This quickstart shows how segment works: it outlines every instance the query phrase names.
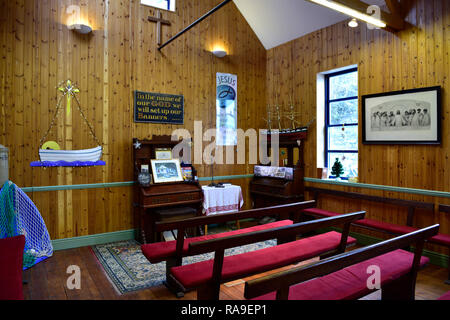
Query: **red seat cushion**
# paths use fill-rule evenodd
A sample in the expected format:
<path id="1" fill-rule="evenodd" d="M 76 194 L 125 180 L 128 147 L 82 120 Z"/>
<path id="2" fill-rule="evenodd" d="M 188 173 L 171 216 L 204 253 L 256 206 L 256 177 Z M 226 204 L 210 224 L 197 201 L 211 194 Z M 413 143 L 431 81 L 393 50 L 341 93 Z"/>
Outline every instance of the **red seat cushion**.
<path id="1" fill-rule="evenodd" d="M 293 224 L 293 221 L 289 220 L 284 220 L 257 226 L 222 233 L 203 236 L 190 238 L 185 239 L 184 243 L 183 254 L 187 254 L 188 250 L 189 243 L 209 240 L 219 238 L 240 234 L 264 230 Z M 163 261 L 172 256 L 176 253 L 176 241 L 168 241 L 142 245 L 141 248 L 142 252 L 147 259 L 152 263 L 157 263 Z"/>
<path id="2" fill-rule="evenodd" d="M 355 223 L 353 224 L 357 226 L 359 225 L 372 228 L 386 231 L 395 234 L 405 234 L 413 232 L 419 230 L 416 228 L 412 227 L 393 224 L 385 222 L 378 221 L 370 219 L 364 219 L 353 222 Z"/>
<path id="3" fill-rule="evenodd" d="M 25 243 L 25 236 L 21 235 L 16 237 L 0 239 L 0 300 L 23 300 L 22 283 L 23 254 Z"/>
<path id="4" fill-rule="evenodd" d="M 259 250 L 249 252 L 232 256 L 228 256 L 224 258 L 222 273 L 222 280 L 228 281 L 252 274 L 255 274 L 270 270 L 315 257 L 321 254 L 338 248 L 341 238 L 341 234 L 333 231 L 327 233 Z M 214 259 L 200 262 L 171 268 L 172 275 L 186 288 L 193 288 L 205 283 L 211 279 L 212 275 Z M 357 243 L 354 238 L 348 237 L 348 244 Z"/>
<path id="5" fill-rule="evenodd" d="M 429 243 L 430 242 L 450 247 L 450 235 L 440 234 L 437 235 L 429 239 Z"/>
<path id="6" fill-rule="evenodd" d="M 442 296 L 437 299 L 439 300 L 450 300 L 450 291 L 446 293 Z"/>
<path id="7" fill-rule="evenodd" d="M 292 286 L 289 292 L 289 300 L 346 300 L 357 299 L 366 295 L 372 291 L 367 288 L 367 281 L 370 275 L 367 271 L 369 266 L 380 266 L 381 286 L 406 274 L 410 271 L 413 262 L 414 254 L 403 250 L 395 250 L 395 251 L 370 259 L 324 276 L 317 278 Z M 254 299 L 252 300 L 274 300 L 277 294 L 273 292 Z M 429 262 L 429 258 L 421 257 L 420 265 L 423 266 Z"/>
<path id="8" fill-rule="evenodd" d="M 317 208 L 307 208 L 309 209 L 304 209 L 303 212 L 307 214 L 317 215 L 327 217 L 331 217 L 341 215 L 341 213 L 338 213 L 325 210 Z"/>

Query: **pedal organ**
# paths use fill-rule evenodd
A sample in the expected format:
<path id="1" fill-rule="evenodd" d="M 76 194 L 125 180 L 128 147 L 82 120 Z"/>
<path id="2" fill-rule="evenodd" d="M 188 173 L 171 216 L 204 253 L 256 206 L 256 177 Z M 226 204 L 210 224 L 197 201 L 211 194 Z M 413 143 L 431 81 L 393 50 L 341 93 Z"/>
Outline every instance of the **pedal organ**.
<path id="1" fill-rule="evenodd" d="M 255 175 L 250 183 L 250 193 L 253 203 L 253 208 L 258 208 L 284 204 L 304 201 L 304 172 L 303 151 L 304 141 L 307 137 L 307 128 L 302 128 L 290 133 L 279 133 L 279 143 L 280 149 L 287 148 L 287 168 L 292 168 L 292 177 L 284 178 L 261 176 Z M 298 149 L 298 160 L 294 165 L 294 151 Z M 267 133 L 268 147 L 271 143 L 271 137 L 270 131 Z"/>
<path id="2" fill-rule="evenodd" d="M 155 222 L 162 220 L 177 220 L 191 217 L 202 214 L 203 194 L 202 189 L 198 182 L 190 181 L 152 184 L 147 187 L 139 186 L 138 177 L 142 165 L 148 165 L 151 169 L 151 159 L 156 159 L 156 154 L 155 150 L 159 148 L 168 148 L 172 149 L 182 141 L 172 141 L 170 136 L 155 136 L 150 140 L 143 140 L 133 139 L 134 151 L 134 177 L 135 181 L 134 194 L 134 217 L 136 233 L 136 240 L 144 244 L 150 242 L 154 242 L 159 240 L 159 235 L 154 232 Z M 197 175 L 194 167 L 192 167 L 193 178 Z M 190 148 L 189 142 L 184 142 L 187 143 L 186 148 Z"/>

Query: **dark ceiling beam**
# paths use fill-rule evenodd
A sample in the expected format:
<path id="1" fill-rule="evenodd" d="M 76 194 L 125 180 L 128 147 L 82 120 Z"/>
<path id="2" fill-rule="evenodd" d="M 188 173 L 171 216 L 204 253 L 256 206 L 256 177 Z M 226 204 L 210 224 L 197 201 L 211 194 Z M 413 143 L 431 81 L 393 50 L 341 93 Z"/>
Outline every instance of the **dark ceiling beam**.
<path id="1" fill-rule="evenodd" d="M 390 11 L 392 15 L 404 18 L 405 14 L 404 9 L 401 4 L 396 0 L 385 0 L 386 4 Z"/>

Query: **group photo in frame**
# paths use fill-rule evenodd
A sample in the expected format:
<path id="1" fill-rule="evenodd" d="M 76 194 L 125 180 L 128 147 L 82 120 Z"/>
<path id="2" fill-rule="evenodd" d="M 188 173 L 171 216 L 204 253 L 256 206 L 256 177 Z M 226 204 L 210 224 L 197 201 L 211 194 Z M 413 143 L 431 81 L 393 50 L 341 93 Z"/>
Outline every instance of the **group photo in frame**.
<path id="1" fill-rule="evenodd" d="M 151 160 L 151 163 L 153 175 L 153 179 L 154 183 L 180 182 L 184 181 L 181 171 L 181 167 L 179 159 L 171 159 L 169 160 Z"/>
<path id="2" fill-rule="evenodd" d="M 362 140 L 363 144 L 441 144 L 441 86 L 432 87 L 406 90 L 366 95 L 362 96 Z"/>

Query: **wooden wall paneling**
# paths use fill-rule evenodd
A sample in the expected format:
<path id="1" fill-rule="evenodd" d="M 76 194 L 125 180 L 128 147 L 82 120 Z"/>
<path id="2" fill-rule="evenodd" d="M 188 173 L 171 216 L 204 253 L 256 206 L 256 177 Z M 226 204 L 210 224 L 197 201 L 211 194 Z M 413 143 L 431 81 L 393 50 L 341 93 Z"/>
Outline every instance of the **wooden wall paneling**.
<path id="1" fill-rule="evenodd" d="M 0 31 L 1 45 L 2 54 L 0 58 L 0 80 L 1 92 L 3 93 L 0 98 L 0 143 L 4 143 L 6 136 L 6 114 L 7 116 L 6 107 L 6 98 L 4 94 L 7 83 L 6 82 L 6 72 L 7 50 L 6 44 L 7 32 L 8 32 L 7 27 L 7 16 L 3 13 L 2 15 L 0 12 L 0 24 L 2 27 Z M 5 1 L 1 1 L 2 7 L 5 7 Z"/>
<path id="2" fill-rule="evenodd" d="M 50 83 L 50 79 L 52 76 L 52 70 L 50 69 L 52 53 L 50 49 L 53 43 L 50 39 L 50 28 L 52 16 L 52 11 L 43 9 L 52 7 L 50 1 L 46 0 L 39 3 L 39 10 L 35 11 L 36 21 L 41 14 L 41 23 L 40 28 L 36 28 L 38 33 L 35 41 L 39 43 L 40 53 L 39 59 L 35 59 L 39 71 L 34 74 L 35 78 L 33 86 L 35 95 L 36 103 L 32 107 L 36 116 L 34 123 L 35 133 L 30 147 L 32 152 L 31 161 L 37 161 L 39 155 L 36 151 L 39 147 L 40 140 L 43 136 L 50 125 L 48 113 L 51 103 L 51 95 L 49 91 Z M 50 213 L 50 203 L 48 195 L 43 197 L 32 193 L 31 197 L 33 201 L 39 205 L 39 209 L 45 221 L 52 225 Z M 34 169 L 31 170 L 32 181 L 30 185 L 49 185 L 48 175 L 34 175 Z M 48 60 L 42 59 L 42 57 L 49 57 Z"/>
<path id="3" fill-rule="evenodd" d="M 286 51 L 303 52 L 294 55 L 295 63 L 299 65 L 303 72 L 295 72 L 295 84 L 307 108 L 300 107 L 302 122 L 309 112 L 315 115 L 315 89 L 316 73 L 357 63 L 359 68 L 359 95 L 429 86 L 439 85 L 443 86 L 443 97 L 442 110 L 444 123 L 449 114 L 448 100 L 449 80 L 449 39 L 448 22 L 450 18 L 448 2 L 439 0 L 428 1 L 418 0 L 406 18 L 413 26 L 401 32 L 393 34 L 378 30 L 369 30 L 364 23 L 354 29 L 348 28 L 344 22 L 328 27 L 290 42 L 267 52 L 267 101 L 273 101 L 270 91 L 276 91 L 278 72 L 282 72 L 286 62 Z M 444 138 L 441 146 L 400 145 L 367 145 L 359 144 L 360 154 L 359 164 L 360 172 L 359 181 L 365 183 L 445 191 L 449 191 L 448 166 L 448 129 L 444 124 L 442 134 Z M 369 208 L 369 216 L 391 222 L 402 222 L 402 211 L 391 207 L 377 206 L 372 204 Z M 306 176 L 314 177 L 316 164 L 315 154 L 316 142 L 312 131 L 306 143 L 305 159 L 306 163 Z M 353 189 L 376 195 L 431 202 L 449 202 L 444 198 L 437 198 L 393 192 Z M 434 217 L 422 217 L 415 221 L 419 224 L 441 222 L 443 233 L 449 233 L 449 216 L 436 213 Z M 351 210 L 352 205 L 343 205 L 338 202 L 326 199 L 322 205 Z M 321 59 L 315 68 L 317 56 Z M 286 79 L 288 75 L 281 75 L 281 79 Z M 314 40 L 315 35 L 319 37 L 318 41 Z M 436 248 L 440 253 L 442 249 Z"/>
<path id="4" fill-rule="evenodd" d="M 15 41 L 13 40 L 15 35 L 14 32 L 14 25 L 13 23 L 15 16 L 12 11 L 12 7 L 11 3 L 5 1 L 7 10 L 1 12 L 6 16 L 2 23 L 6 23 L 6 27 L 4 28 L 5 36 L 3 37 L 4 43 L 1 50 L 5 50 L 4 54 L 6 55 L 5 68 L 5 76 L 4 74 L 5 83 L 3 95 L 5 98 L 4 102 L 5 122 L 4 129 L 5 127 L 5 134 L 2 143 L 7 146 L 7 140 L 13 129 L 14 117 L 12 100 L 13 92 L 13 85 L 14 73 L 13 69 L 14 65 L 14 60 L 13 56 Z M 10 147 L 9 155 L 11 158 L 13 152 Z M 10 166 L 10 176 L 12 173 L 12 163 Z"/>
<path id="5" fill-rule="evenodd" d="M 84 44 L 83 59 L 82 57 L 83 67 L 82 71 L 84 84 L 92 83 L 81 97 L 83 102 L 81 104 L 86 117 L 96 133 L 96 136 L 99 137 L 97 132 L 95 130 L 95 114 L 97 102 L 95 96 L 95 73 L 95 58 L 95 47 L 92 45 L 96 42 L 91 41 Z M 88 192 L 84 190 L 81 193 L 81 212 L 80 223 L 75 233 L 83 235 L 89 235 L 89 225 L 91 220 L 89 216 L 89 209 L 91 205 Z M 94 30 L 98 27 L 93 22 L 91 13 L 96 11 L 95 3 L 86 2 L 84 3 L 85 9 L 85 19 L 92 25 Z M 96 170 L 92 168 L 82 168 L 82 183 L 92 183 L 96 174 Z M 86 125 L 83 122 L 83 129 L 84 142 L 82 142 L 81 147 L 82 148 L 87 145 L 95 145 L 95 141 Z"/>
<path id="6" fill-rule="evenodd" d="M 24 151 L 20 146 L 23 146 L 24 142 L 23 137 L 23 125 L 24 91 L 24 71 L 25 67 L 24 56 L 24 48 L 25 16 L 24 1 L 18 1 L 15 10 L 15 20 L 14 24 L 15 36 L 15 45 L 14 52 L 15 56 L 14 65 L 14 89 L 15 103 L 13 104 L 14 120 L 15 125 L 14 128 L 15 137 L 17 137 L 16 146 L 10 151 L 13 157 L 17 159 L 17 164 L 13 163 L 12 168 L 13 176 L 17 177 L 18 181 L 23 181 L 23 173 L 17 165 L 19 163 L 23 163 Z"/>
<path id="7" fill-rule="evenodd" d="M 435 66 L 436 82 L 442 83 L 445 87 L 446 80 L 449 76 L 444 67 L 445 47 L 450 45 L 449 44 L 445 45 L 444 38 L 444 16 L 438 14 L 434 15 L 432 24 L 434 27 L 434 47 L 433 49 L 435 58 L 434 62 Z M 424 173 L 426 176 L 433 177 L 436 182 L 436 186 L 441 191 L 444 187 L 439 170 L 444 164 L 438 154 L 442 152 L 442 148 L 428 148 L 430 151 L 427 161 L 428 167 L 427 165 L 428 170 Z M 434 1 L 434 12 L 444 12 L 444 2 L 440 1 Z M 433 188 L 429 178 L 425 186 L 427 188 Z M 443 128 L 448 126 L 442 125 Z M 436 158 L 436 162 L 432 160 Z M 445 121 L 441 122 L 445 124 Z"/>
<path id="8" fill-rule="evenodd" d="M 105 42 L 107 43 L 105 23 L 108 3 L 105 0 L 100 7 L 99 2 L 89 3 L 89 21 L 95 22 L 95 29 L 90 43 L 92 52 L 89 59 L 89 68 L 91 75 L 89 82 L 90 88 L 89 102 L 92 107 L 92 121 L 93 129 L 103 147 L 103 155 L 102 159 L 108 164 L 107 154 L 108 152 L 105 146 L 104 129 L 102 125 L 103 121 L 103 109 L 107 101 L 107 94 L 104 93 L 104 86 L 105 80 L 104 76 L 108 71 L 107 65 L 105 66 L 104 57 L 109 53 L 105 49 Z M 88 234 L 94 234 L 102 232 L 104 229 L 106 213 L 105 210 L 105 189 L 94 189 L 88 192 L 88 221 L 87 230 Z M 90 176 L 93 178 L 88 183 L 94 183 L 98 181 L 105 181 L 106 167 L 100 168 L 92 168 Z"/>
<path id="9" fill-rule="evenodd" d="M 132 177 L 130 141 L 133 137 L 148 138 L 155 134 L 170 134 L 173 129 L 185 127 L 192 132 L 195 119 L 203 121 L 205 130 L 215 126 L 215 72 L 227 72 L 237 74 L 239 83 L 239 126 L 246 130 L 252 127 L 257 129 L 262 125 L 260 109 L 266 105 L 266 52 L 236 7 L 231 4 L 161 51 L 157 51 L 153 24 L 147 22 L 147 16 L 155 14 L 155 9 L 140 5 L 139 1 L 81 0 L 72 1 L 46 0 L 6 2 L 1 16 L 2 32 L 0 36 L 2 55 L 0 66 L 1 77 L 0 142 L 10 147 L 10 177 L 19 186 L 39 186 L 130 181 Z M 129 229 L 133 226 L 131 208 L 131 187 L 120 188 L 37 192 L 30 195 L 42 213 L 52 238 L 55 239 Z M 69 78 L 77 83 L 81 91 L 78 96 L 84 111 L 103 147 L 103 160 L 108 164 L 104 167 L 86 168 L 29 168 L 29 162 L 37 160 L 39 140 L 49 127 L 59 95 L 55 89 L 58 83 Z M 185 98 L 185 126 L 135 124 L 133 120 L 133 90 L 183 94 Z M 47 140 L 57 140 L 63 149 L 91 147 L 92 139 L 73 102 L 70 117 L 60 115 Z M 167 39 L 217 4 L 219 0 L 210 3 L 196 0 L 181 3 L 176 13 L 164 12 L 163 16 L 172 22 L 172 26 L 163 28 L 163 37 Z M 81 36 L 68 29 L 66 7 L 73 4 L 80 6 L 82 16 L 87 18 L 94 29 L 91 35 Z M 247 164 L 236 166 L 217 166 L 216 175 L 245 174 L 251 172 L 252 167 Z M 216 42 L 225 45 L 231 54 L 224 59 L 217 59 L 208 52 Z M 198 169 L 201 176 L 209 175 L 210 166 L 200 165 Z M 236 181 L 246 190 L 248 179 Z M 249 198 L 246 192 L 246 204 Z"/>
<path id="10" fill-rule="evenodd" d="M 45 54 L 45 50 L 48 50 L 48 60 L 42 59 L 42 65 L 48 64 L 48 78 L 44 73 L 46 68 L 41 69 L 41 92 L 43 95 L 41 99 L 40 121 L 37 125 L 38 139 L 37 145 L 34 150 L 35 161 L 39 160 L 37 150 L 40 146 L 39 143 L 48 129 L 51 123 L 57 101 L 57 94 L 55 89 L 57 82 L 57 66 L 58 48 L 56 36 L 58 31 L 58 23 L 59 19 L 57 5 L 57 0 L 50 0 L 49 2 L 43 3 L 41 11 L 49 14 L 47 25 L 43 25 L 42 30 L 42 34 L 48 38 L 48 49 L 42 50 L 42 58 Z M 42 214 L 50 233 L 55 235 L 57 228 L 57 216 L 56 211 L 57 205 L 55 197 L 51 198 L 50 194 L 45 194 L 33 193 L 33 199 Z M 38 179 L 40 178 L 40 185 L 54 185 L 56 182 L 52 174 L 55 170 L 45 170 L 45 174 L 39 174 L 40 169 L 33 169 L 32 173 L 35 178 L 33 183 L 39 183 Z M 50 134 L 48 138 L 56 140 L 55 132 L 58 130 L 56 126 Z"/>
<path id="11" fill-rule="evenodd" d="M 110 83 L 109 92 L 110 102 L 108 106 L 109 118 L 109 125 L 112 134 L 109 136 L 110 152 L 109 176 L 108 181 L 115 181 L 118 177 L 117 172 L 120 166 L 119 160 L 120 156 L 120 136 L 122 128 L 120 128 L 121 121 L 120 120 L 123 106 L 121 97 L 123 93 L 121 89 L 123 82 L 121 74 L 124 68 L 123 61 L 123 34 L 120 32 L 123 26 L 122 15 L 123 2 L 110 1 L 110 14 L 109 18 L 110 30 L 108 45 L 111 53 L 109 57 L 110 67 L 109 79 Z M 117 199 L 116 194 L 117 190 L 113 188 L 108 189 L 110 202 L 108 200 L 109 212 L 109 218 L 106 225 L 107 229 L 114 229 L 116 228 L 119 203 L 112 200 Z"/>
<path id="12" fill-rule="evenodd" d="M 110 129 L 109 118 L 110 114 L 109 105 L 111 97 L 110 96 L 110 69 L 111 65 L 110 58 L 112 55 L 112 50 L 110 47 L 111 26 L 110 21 L 110 17 L 112 14 L 112 2 L 109 0 L 104 1 L 103 18 L 103 37 L 104 41 L 103 46 L 103 97 L 102 120 L 101 127 L 103 131 L 103 154 L 102 159 L 108 164 L 102 168 L 103 174 L 102 181 L 108 181 L 110 176 L 109 171 L 113 158 L 111 154 L 109 139 Z M 102 230 L 112 230 L 110 227 L 110 208 L 109 204 L 110 198 L 110 194 L 109 189 L 104 189 L 103 204 L 103 212 L 99 213 L 103 215 L 103 221 Z"/>
<path id="13" fill-rule="evenodd" d="M 64 59 L 66 59 L 63 70 L 62 79 L 66 81 L 67 77 L 76 82 L 80 85 L 79 74 L 79 52 L 80 42 L 75 41 L 79 35 L 74 32 L 67 32 L 69 31 L 66 27 L 64 30 L 65 35 L 64 42 L 65 55 Z M 81 130 L 78 127 L 77 119 L 79 119 L 79 114 L 74 111 L 75 103 L 71 107 L 70 114 L 67 114 L 67 106 L 65 110 L 64 137 L 67 150 L 73 150 L 75 146 L 74 147 L 74 122 L 76 126 L 75 129 L 80 131 L 75 131 L 76 133 L 81 134 Z M 73 195 L 74 191 L 68 189 L 65 193 L 64 209 L 65 211 L 65 237 L 74 237 L 74 217 L 77 213 L 74 209 L 74 202 Z M 69 167 L 64 169 L 64 184 L 72 185 L 74 172 L 78 168 L 74 168 Z M 66 7 L 62 7 L 63 13 L 64 13 Z M 78 1 L 77 5 L 81 5 Z M 84 88 L 83 93 L 85 93 Z"/>

